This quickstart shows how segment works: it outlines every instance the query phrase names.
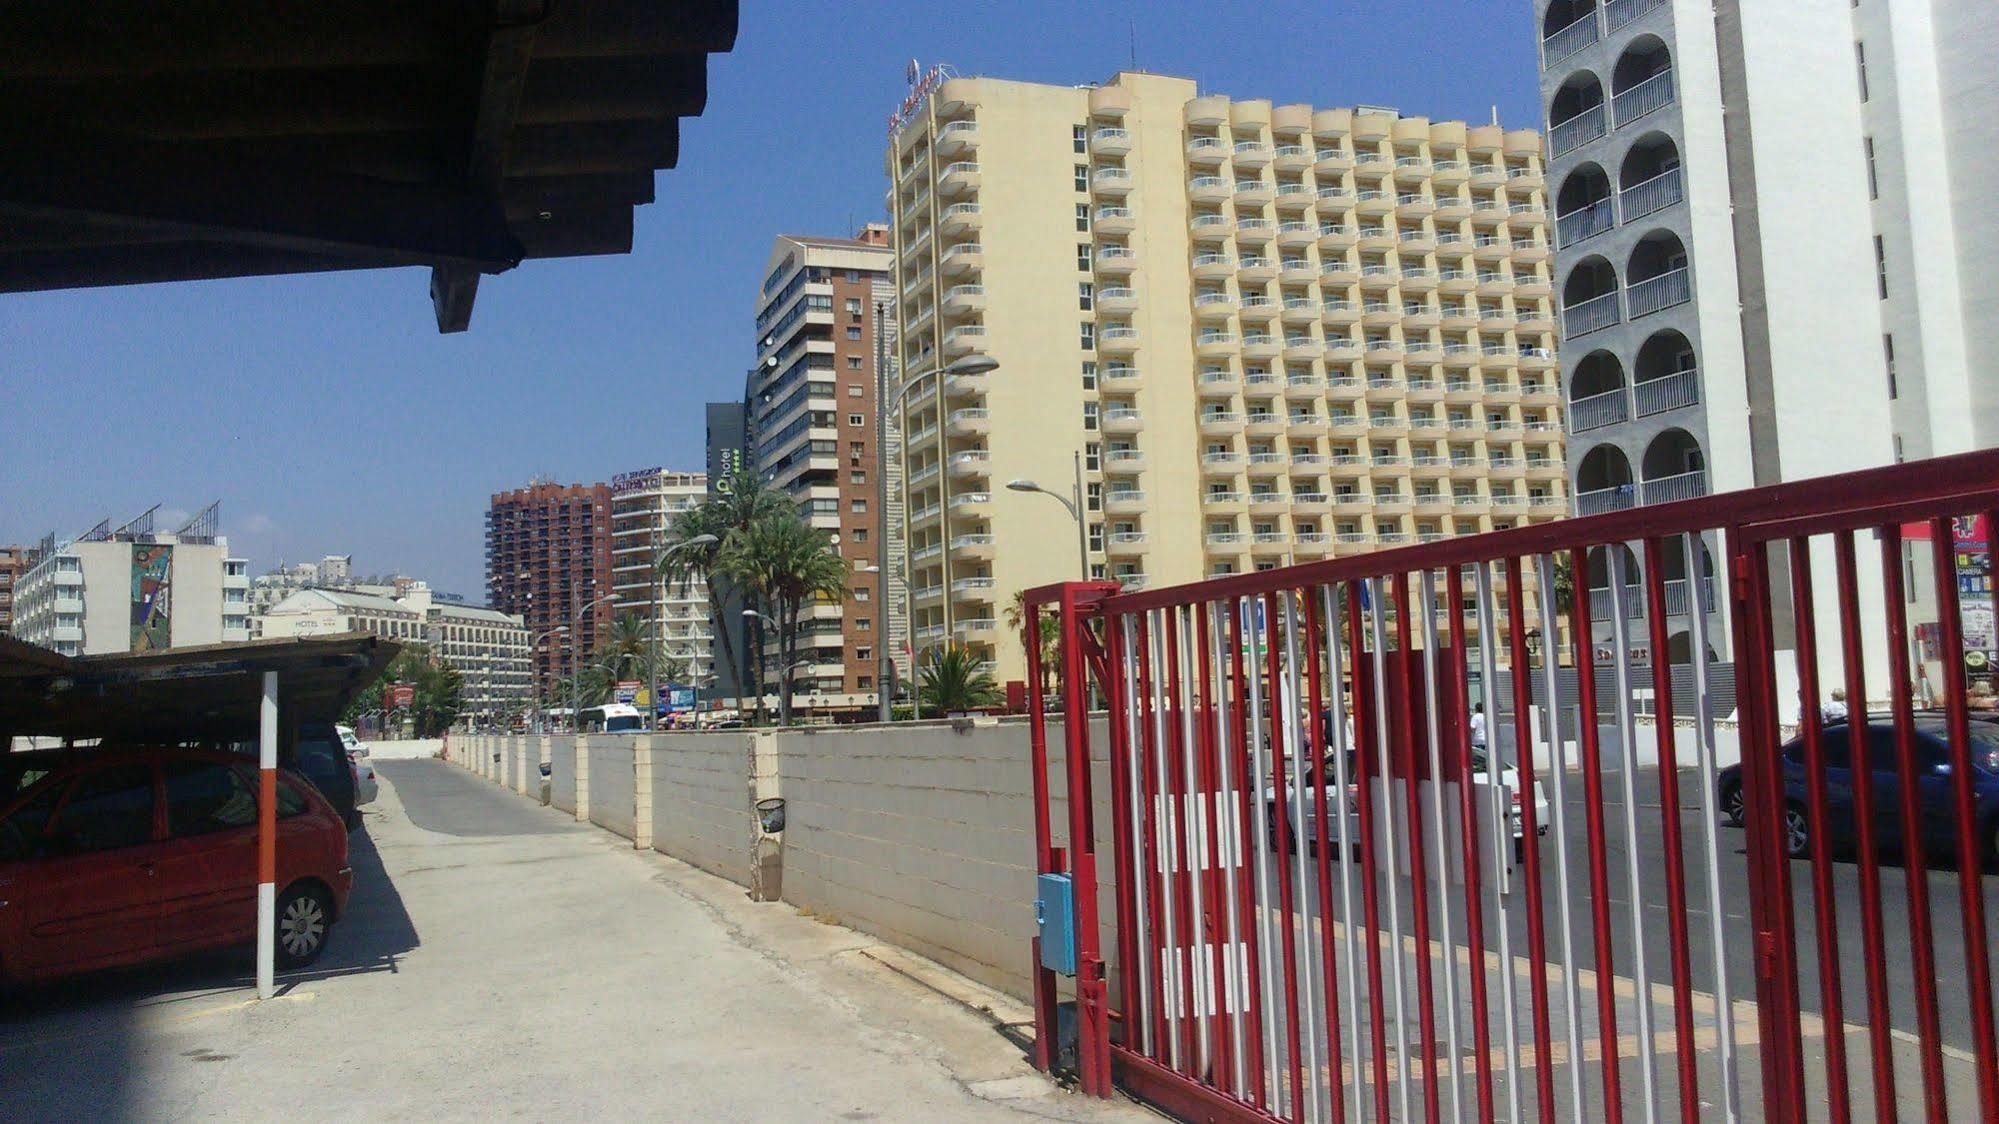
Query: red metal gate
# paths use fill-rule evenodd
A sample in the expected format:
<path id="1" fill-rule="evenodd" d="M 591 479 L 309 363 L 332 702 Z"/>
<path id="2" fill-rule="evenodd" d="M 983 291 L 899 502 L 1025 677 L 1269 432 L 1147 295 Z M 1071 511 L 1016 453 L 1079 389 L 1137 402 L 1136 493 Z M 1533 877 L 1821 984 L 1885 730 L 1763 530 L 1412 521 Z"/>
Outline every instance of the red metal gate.
<path id="1" fill-rule="evenodd" d="M 1999 888 L 1999 728 L 1973 709 L 1966 643 L 1990 644 L 1991 594 L 1984 547 L 1963 533 L 1999 509 L 1999 453 L 1979 453 L 1147 591 L 1083 582 L 1029 592 L 1060 630 L 1061 729 L 1051 792 L 1050 709 L 1039 690 L 1041 612 L 1028 614 L 1038 868 L 1073 877 L 1077 947 L 1075 1071 L 1084 1091 L 1107 1096 L 1115 1081 L 1183 1117 L 1224 1120 L 1759 1119 L 1999 1119 L 1999 1068 L 1986 920 Z M 1037 976 L 1038 1061 L 1055 1067 L 1062 981 Z M 1067 803 L 1059 841 L 1050 815 L 1058 796 Z"/>

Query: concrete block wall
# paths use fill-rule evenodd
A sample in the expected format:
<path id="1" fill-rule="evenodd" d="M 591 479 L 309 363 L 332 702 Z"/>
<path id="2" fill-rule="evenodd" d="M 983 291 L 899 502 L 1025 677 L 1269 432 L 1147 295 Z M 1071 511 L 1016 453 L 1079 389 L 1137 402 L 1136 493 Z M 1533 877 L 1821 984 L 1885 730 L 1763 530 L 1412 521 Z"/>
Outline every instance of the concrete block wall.
<path id="1" fill-rule="evenodd" d="M 748 731 L 655 735 L 652 759 L 652 848 L 724 878 L 747 885 L 748 869 L 756 836 L 751 818 L 750 767 L 754 735 Z"/>
<path id="2" fill-rule="evenodd" d="M 577 787 L 576 766 L 576 746 L 574 736 L 558 735 L 549 737 L 549 750 L 551 794 L 551 803 L 553 807 L 573 815 L 576 811 Z"/>
<path id="3" fill-rule="evenodd" d="M 587 755 L 588 778 L 579 784 L 579 790 L 588 793 L 588 808 L 578 808 L 578 819 L 585 818 L 627 839 L 635 838 L 636 795 L 634 781 L 634 763 L 638 738 L 624 735 L 585 735 L 581 754 Z"/>

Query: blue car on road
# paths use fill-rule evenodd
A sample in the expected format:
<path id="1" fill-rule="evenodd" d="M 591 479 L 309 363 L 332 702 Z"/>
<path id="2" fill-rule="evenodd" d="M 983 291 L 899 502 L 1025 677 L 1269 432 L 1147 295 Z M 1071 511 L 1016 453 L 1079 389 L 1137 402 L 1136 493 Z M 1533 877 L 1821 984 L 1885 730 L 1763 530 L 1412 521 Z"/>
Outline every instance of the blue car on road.
<path id="1" fill-rule="evenodd" d="M 1931 853 L 1955 854 L 1959 842 L 1948 728 L 1941 716 L 1919 715 L 1914 720 L 1914 768 L 1921 844 Z M 1972 827 L 1988 869 L 1999 869 L 1999 723 L 1969 722 L 1971 778 L 1974 812 Z M 1826 727 L 1821 735 L 1828 834 L 1834 851 L 1851 852 L 1858 842 L 1850 726 L 1843 722 Z M 1876 717 L 1864 726 L 1874 808 L 1874 833 L 1878 846 L 1893 849 L 1901 840 L 1901 781 L 1893 722 Z M 1806 756 L 1802 739 L 1794 739 L 1782 747 L 1787 851 L 1794 859 L 1810 854 L 1809 792 L 1806 783 Z M 1729 822 L 1741 823 L 1743 804 L 1740 765 L 1724 768 L 1717 778 L 1717 799 Z"/>

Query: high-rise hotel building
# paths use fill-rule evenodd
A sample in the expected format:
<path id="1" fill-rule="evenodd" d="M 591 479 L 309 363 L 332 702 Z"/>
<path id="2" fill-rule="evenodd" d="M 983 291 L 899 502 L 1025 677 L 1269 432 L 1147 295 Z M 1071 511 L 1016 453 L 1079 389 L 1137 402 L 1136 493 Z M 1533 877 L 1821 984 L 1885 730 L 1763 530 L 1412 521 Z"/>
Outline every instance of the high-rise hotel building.
<path id="1" fill-rule="evenodd" d="M 900 529 L 895 430 L 884 428 L 877 413 L 882 367 L 895 348 L 896 319 L 888 230 L 874 223 L 852 238 L 787 235 L 776 237 L 756 304 L 757 362 L 746 380 L 747 450 L 756 470 L 770 485 L 794 498 L 810 523 L 830 535 L 852 570 L 847 599 L 814 604 L 802 611 L 797 649 L 801 664 L 790 669 L 797 706 L 822 713 L 863 711 L 878 704 L 877 692 L 887 661 L 900 660 L 904 642 L 900 597 L 879 597 L 882 536 L 888 535 L 892 552 Z M 766 690 L 774 692 L 778 676 L 776 630 L 765 628 L 747 637 L 765 648 Z M 897 507 L 884 511 L 883 494 Z M 894 593 L 896 567 L 888 571 Z"/>
<path id="2" fill-rule="evenodd" d="M 610 542 L 612 590 L 618 597 L 615 609 L 619 616 L 629 613 L 648 623 L 648 640 L 657 643 L 659 677 L 662 683 L 697 683 L 714 671 L 713 638 L 705 580 L 697 573 L 686 580 L 661 581 L 656 567 L 674 522 L 708 499 L 708 480 L 704 473 L 651 468 L 616 474 L 610 482 L 611 520 Z"/>
<path id="3" fill-rule="evenodd" d="M 1007 489 L 1018 478 L 1067 495 L 1081 453 L 1089 570 L 1133 585 L 1161 585 L 1563 516 L 1567 507 L 1539 132 L 1426 120 L 1375 107 L 1323 109 L 1201 94 L 1191 79 L 1122 72 L 1101 87 L 1071 88 L 979 78 L 950 78 L 913 103 L 891 138 L 887 155 L 901 314 L 913 641 L 917 651 L 951 641 L 988 655 L 1001 681 L 1024 678 L 1024 655 L 1001 621 L 1018 590 L 1080 576 L 1073 527 L 1052 498 Z M 998 362 L 987 374 L 951 370 L 952 362 L 976 354 Z"/>

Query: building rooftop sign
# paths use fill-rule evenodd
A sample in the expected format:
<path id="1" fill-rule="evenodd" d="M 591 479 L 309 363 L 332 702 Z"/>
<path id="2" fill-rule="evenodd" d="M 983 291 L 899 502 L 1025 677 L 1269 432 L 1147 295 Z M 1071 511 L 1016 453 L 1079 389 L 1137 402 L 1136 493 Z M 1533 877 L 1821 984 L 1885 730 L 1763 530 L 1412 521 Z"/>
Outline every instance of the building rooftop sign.
<path id="1" fill-rule="evenodd" d="M 922 72 L 916 60 L 911 59 L 905 72 L 911 88 L 897 109 L 888 119 L 888 133 L 893 136 L 912 119 L 925 100 L 944 81 L 957 75 L 948 65 L 937 64 Z"/>

